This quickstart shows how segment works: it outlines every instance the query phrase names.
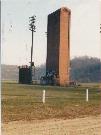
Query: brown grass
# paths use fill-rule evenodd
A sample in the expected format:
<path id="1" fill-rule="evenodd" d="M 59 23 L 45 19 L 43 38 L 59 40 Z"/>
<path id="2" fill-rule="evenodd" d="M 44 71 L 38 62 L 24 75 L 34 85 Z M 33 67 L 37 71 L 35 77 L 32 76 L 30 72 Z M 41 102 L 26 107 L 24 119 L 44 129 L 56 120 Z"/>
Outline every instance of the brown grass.
<path id="1" fill-rule="evenodd" d="M 95 89 L 94 85 L 92 88 L 90 85 L 89 91 L 90 97 L 89 102 L 85 102 L 85 89 L 87 89 L 83 87 L 76 88 L 56 87 L 51 87 L 37 86 L 13 84 L 4 83 L 2 86 L 2 121 L 5 122 L 21 120 L 30 120 L 41 119 L 60 118 L 66 119 L 69 118 L 73 118 L 89 116 L 94 115 L 94 116 L 97 115 L 101 114 L 101 90 L 96 87 Z M 45 89 L 46 89 L 46 103 L 44 104 L 41 102 L 42 90 Z"/>

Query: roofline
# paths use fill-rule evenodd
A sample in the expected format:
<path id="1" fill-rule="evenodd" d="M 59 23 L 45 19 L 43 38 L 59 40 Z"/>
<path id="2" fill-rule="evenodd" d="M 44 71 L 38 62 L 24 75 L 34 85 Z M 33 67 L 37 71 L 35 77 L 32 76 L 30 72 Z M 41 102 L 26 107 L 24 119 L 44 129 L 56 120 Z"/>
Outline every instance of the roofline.
<path id="1" fill-rule="evenodd" d="M 65 11 L 69 12 L 69 14 L 71 14 L 71 10 L 69 8 L 65 7 L 62 7 L 53 12 L 48 15 L 50 15 L 60 11 L 66 10 Z"/>

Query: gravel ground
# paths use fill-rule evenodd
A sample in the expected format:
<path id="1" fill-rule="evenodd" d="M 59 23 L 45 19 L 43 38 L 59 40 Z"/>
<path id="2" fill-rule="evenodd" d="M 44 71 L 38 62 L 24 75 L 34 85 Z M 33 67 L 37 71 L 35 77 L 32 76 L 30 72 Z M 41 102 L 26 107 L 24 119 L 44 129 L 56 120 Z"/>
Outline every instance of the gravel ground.
<path id="1" fill-rule="evenodd" d="M 72 119 L 65 119 L 67 120 L 59 119 L 42 120 L 25 121 L 18 121 L 6 123 L 2 124 L 2 135 L 101 135 L 101 115 L 98 116 L 94 116 L 82 118 Z"/>

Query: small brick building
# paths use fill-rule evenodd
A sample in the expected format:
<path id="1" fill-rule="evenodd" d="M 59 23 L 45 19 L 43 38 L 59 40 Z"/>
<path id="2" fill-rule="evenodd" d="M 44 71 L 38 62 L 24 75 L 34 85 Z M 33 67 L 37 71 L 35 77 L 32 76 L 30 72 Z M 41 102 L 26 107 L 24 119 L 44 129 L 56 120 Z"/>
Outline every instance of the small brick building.
<path id="1" fill-rule="evenodd" d="M 71 12 L 68 8 L 64 7 L 63 7 L 52 13 L 48 15 L 48 19 L 47 34 L 47 51 L 46 68 L 46 75 L 54 73 L 55 75 L 55 81 L 56 85 L 65 86 L 69 84 L 69 75 L 70 57 L 70 18 Z"/>
<path id="2" fill-rule="evenodd" d="M 24 84 L 31 84 L 31 70 L 29 66 L 19 66 L 19 83 Z"/>

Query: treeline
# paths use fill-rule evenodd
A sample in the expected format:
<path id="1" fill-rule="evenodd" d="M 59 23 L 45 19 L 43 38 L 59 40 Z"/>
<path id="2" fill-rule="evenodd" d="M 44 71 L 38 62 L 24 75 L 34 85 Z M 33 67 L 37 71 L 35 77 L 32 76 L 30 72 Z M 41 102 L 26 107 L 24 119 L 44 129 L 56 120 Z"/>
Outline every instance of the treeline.
<path id="1" fill-rule="evenodd" d="M 76 57 L 71 60 L 70 65 L 70 80 L 74 80 L 80 82 L 101 82 L 101 63 L 100 59 L 99 59 L 95 57 L 81 56 L 83 57 Z M 45 65 L 41 65 L 43 66 L 40 66 L 39 70 L 39 74 L 43 75 L 45 74 Z M 40 75 L 39 76 L 40 79 Z"/>
<path id="2" fill-rule="evenodd" d="M 74 80 L 78 82 L 101 82 L 101 63 L 100 59 L 92 57 L 84 56 L 82 57 L 76 57 L 71 60 L 70 72 L 70 76 L 71 80 Z M 11 66 L 5 65 L 1 65 L 2 71 L 1 69 L 1 74 L 2 80 L 18 80 L 18 67 L 16 66 L 9 65 Z M 34 79 L 40 79 L 41 76 L 45 75 L 46 69 L 45 64 L 42 65 L 38 67 L 36 67 L 35 71 L 35 75 Z"/>
<path id="3" fill-rule="evenodd" d="M 14 65 L 6 65 L 2 64 L 1 67 L 1 80 L 18 80 L 19 76 L 18 66 Z"/>
<path id="4" fill-rule="evenodd" d="M 79 82 L 101 82 L 101 63 L 100 59 L 92 57 L 84 56 L 82 57 L 75 57 L 75 58 L 71 60 L 71 72 L 70 70 L 71 75 L 71 79 L 74 80 L 78 81 Z"/>

